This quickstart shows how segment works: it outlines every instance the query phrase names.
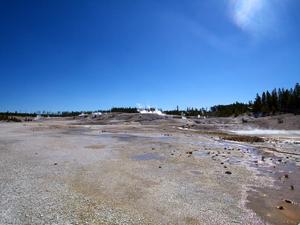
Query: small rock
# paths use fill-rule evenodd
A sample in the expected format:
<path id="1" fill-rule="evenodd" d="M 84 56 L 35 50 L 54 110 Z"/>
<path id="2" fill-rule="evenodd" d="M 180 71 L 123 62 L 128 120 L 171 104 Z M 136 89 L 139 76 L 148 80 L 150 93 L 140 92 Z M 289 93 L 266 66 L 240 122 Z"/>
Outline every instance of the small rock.
<path id="1" fill-rule="evenodd" d="M 54 165 L 58 165 L 58 163 L 54 163 Z"/>
<path id="2" fill-rule="evenodd" d="M 277 206 L 276 208 L 280 210 L 283 210 L 285 208 L 282 206 Z"/>
<path id="3" fill-rule="evenodd" d="M 265 161 L 265 157 L 263 155 L 261 159 L 263 161 Z"/>
<path id="4" fill-rule="evenodd" d="M 229 174 L 229 175 L 233 173 L 230 171 L 226 171 L 225 174 Z"/>
<path id="5" fill-rule="evenodd" d="M 289 178 L 289 175 L 287 174 L 284 175 L 285 178 Z"/>
<path id="6" fill-rule="evenodd" d="M 159 166 L 159 168 L 162 168 L 162 166 Z"/>
<path id="7" fill-rule="evenodd" d="M 291 204 L 293 202 L 290 200 L 286 199 L 285 202 Z"/>
<path id="8" fill-rule="evenodd" d="M 227 167 L 228 166 L 224 166 L 225 170 Z"/>
<path id="9" fill-rule="evenodd" d="M 290 188 L 292 190 L 294 190 L 294 185 L 291 185 Z"/>
<path id="10" fill-rule="evenodd" d="M 192 151 L 188 151 L 187 153 L 186 151 L 186 154 L 190 154 L 190 156 L 193 152 Z"/>

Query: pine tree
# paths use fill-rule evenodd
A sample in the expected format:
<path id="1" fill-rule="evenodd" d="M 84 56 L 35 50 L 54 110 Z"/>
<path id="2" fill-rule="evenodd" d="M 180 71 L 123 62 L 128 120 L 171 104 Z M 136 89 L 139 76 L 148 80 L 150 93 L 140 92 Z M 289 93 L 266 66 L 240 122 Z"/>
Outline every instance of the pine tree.
<path id="1" fill-rule="evenodd" d="M 294 113 L 297 114 L 299 114 L 300 112 L 300 86 L 298 82 L 295 86 L 293 93 L 294 99 L 295 109 Z"/>
<path id="2" fill-rule="evenodd" d="M 275 88 L 272 92 L 272 106 L 271 110 L 274 115 L 278 110 L 278 96 L 277 91 Z"/>
<path id="3" fill-rule="evenodd" d="M 272 99 L 271 95 L 269 91 L 267 91 L 266 94 L 266 113 L 269 114 L 271 112 L 272 108 Z"/>
<path id="4" fill-rule="evenodd" d="M 258 113 L 261 112 L 262 106 L 262 101 L 260 96 L 258 95 L 260 94 L 257 94 L 255 100 L 253 104 L 253 111 L 254 113 Z"/>

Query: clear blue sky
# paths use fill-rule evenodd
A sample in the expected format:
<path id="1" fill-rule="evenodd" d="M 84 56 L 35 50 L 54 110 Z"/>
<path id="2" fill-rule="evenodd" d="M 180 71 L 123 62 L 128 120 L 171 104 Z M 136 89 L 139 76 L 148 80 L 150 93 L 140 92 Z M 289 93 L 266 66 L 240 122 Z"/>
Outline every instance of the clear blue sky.
<path id="1" fill-rule="evenodd" d="M 26 111 L 47 110 L 51 111 L 72 110 L 86 110 L 105 109 L 114 106 L 134 106 L 138 104 L 170 109 L 179 106 L 209 107 L 215 104 L 225 104 L 237 101 L 246 102 L 254 98 L 257 92 L 278 87 L 290 88 L 300 81 L 300 0 L 111 0 L 13 0 L 0 0 L 0 111 Z"/>

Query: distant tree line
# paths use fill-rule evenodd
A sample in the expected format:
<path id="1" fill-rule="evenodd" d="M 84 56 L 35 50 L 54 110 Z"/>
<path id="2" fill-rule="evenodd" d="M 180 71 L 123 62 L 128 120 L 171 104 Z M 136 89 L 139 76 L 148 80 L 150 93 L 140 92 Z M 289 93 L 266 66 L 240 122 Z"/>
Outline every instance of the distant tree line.
<path id="1" fill-rule="evenodd" d="M 11 122 L 21 122 L 21 120 L 14 116 L 10 116 L 5 114 L 0 113 L 0 121 Z"/>
<path id="2" fill-rule="evenodd" d="M 250 101 L 249 103 L 241 103 L 237 102 L 232 104 L 224 105 L 218 105 L 212 106 L 209 110 L 193 108 L 188 108 L 185 110 L 178 110 L 178 105 L 176 110 L 165 111 L 166 114 L 175 115 L 195 116 L 200 115 L 200 116 L 221 117 L 237 116 L 243 114 L 253 114 L 256 116 L 264 116 L 277 114 L 282 113 L 289 113 L 300 114 L 300 86 L 298 82 L 294 88 L 288 89 L 281 88 L 272 90 L 272 92 L 266 91 L 261 94 L 257 94 L 254 102 Z"/>
<path id="3" fill-rule="evenodd" d="M 92 113 L 92 111 L 71 111 L 53 112 L 45 112 L 47 111 L 40 112 L 40 111 L 32 113 L 15 112 L 11 112 L 7 111 L 8 112 L 0 112 L 0 120 L 5 120 L 9 117 L 21 117 L 26 118 L 26 117 L 30 118 L 38 116 L 38 115 L 42 117 L 72 117 L 80 115 L 82 113 Z"/>
<path id="4" fill-rule="evenodd" d="M 244 113 L 249 112 L 250 109 L 249 104 L 240 103 L 236 102 L 237 103 L 226 105 L 219 105 L 213 106 L 208 110 L 204 108 L 196 109 L 198 108 L 188 108 L 185 110 L 178 110 L 180 109 L 165 111 L 166 114 L 171 115 L 179 115 L 191 117 L 200 116 L 204 117 L 202 116 L 208 117 L 206 116 L 213 117 L 226 117 L 234 115 L 236 116 Z"/>
<path id="5" fill-rule="evenodd" d="M 20 122 L 22 121 L 18 118 L 21 117 L 32 117 L 37 115 L 33 114 L 26 113 L 10 112 L 0 112 L 0 121 L 11 122 Z"/>
<path id="6" fill-rule="evenodd" d="M 288 89 L 283 88 L 275 89 L 272 92 L 266 91 L 261 94 L 257 94 L 255 100 L 248 103 L 241 103 L 237 102 L 232 104 L 226 105 L 217 105 L 213 106 L 209 109 L 199 108 L 188 108 L 184 110 L 180 110 L 178 105 L 175 110 L 167 110 L 163 112 L 168 115 L 189 116 L 212 116 L 221 117 L 236 116 L 247 113 L 249 114 L 253 114 L 256 116 L 261 116 L 272 115 L 282 113 L 289 113 L 300 114 L 300 86 L 298 82 L 294 88 Z M 46 117 L 75 117 L 83 113 L 90 114 L 94 111 L 76 111 L 48 112 L 44 111 L 42 112 L 29 113 L 13 112 L 0 112 L 0 120 L 9 121 L 14 121 L 20 120 L 16 117 L 35 117 L 38 115 Z M 134 107 L 114 107 L 109 110 L 99 110 L 96 112 L 100 112 L 127 113 L 139 113 L 138 108 Z M 152 108 L 150 110 L 154 111 L 156 109 Z"/>
<path id="7" fill-rule="evenodd" d="M 8 112 L 0 112 L 0 116 L 3 117 L 13 116 L 24 117 L 35 117 L 38 115 L 35 113 L 28 113 L 16 112 L 12 112 L 6 111 Z"/>
<path id="8" fill-rule="evenodd" d="M 223 117 L 236 116 L 246 113 L 250 111 L 250 107 L 249 104 L 241 103 L 237 102 L 232 104 L 226 105 L 218 105 L 211 107 L 210 111 L 208 113 L 209 116 Z"/>
<path id="9" fill-rule="evenodd" d="M 262 93 L 261 95 L 257 94 L 252 107 L 253 107 L 253 112 L 256 114 L 268 115 L 278 113 L 289 113 L 300 114 L 300 87 L 299 83 L 297 83 L 294 88 L 288 89 L 280 88 L 277 90 L 278 89 L 274 89 L 271 93 L 268 91 Z"/>
<path id="10" fill-rule="evenodd" d="M 68 112 L 70 111 L 62 111 L 64 112 L 60 112 L 52 114 L 48 114 L 47 116 L 54 117 L 60 117 L 58 116 L 63 117 L 74 117 L 79 115 L 83 112 L 74 111 Z"/>
<path id="11" fill-rule="evenodd" d="M 117 113 L 138 113 L 138 109 L 135 107 L 131 108 L 133 107 L 114 107 L 112 108 L 111 108 L 110 112 Z"/>
<path id="12" fill-rule="evenodd" d="M 181 115 L 188 116 L 199 116 L 197 115 L 203 116 L 207 115 L 207 110 L 203 108 L 198 109 L 196 108 L 191 107 L 191 108 L 189 107 L 185 110 L 179 110 L 179 109 L 178 105 L 175 110 L 168 110 L 164 111 L 165 114 L 170 115 L 174 115 L 183 116 Z"/>

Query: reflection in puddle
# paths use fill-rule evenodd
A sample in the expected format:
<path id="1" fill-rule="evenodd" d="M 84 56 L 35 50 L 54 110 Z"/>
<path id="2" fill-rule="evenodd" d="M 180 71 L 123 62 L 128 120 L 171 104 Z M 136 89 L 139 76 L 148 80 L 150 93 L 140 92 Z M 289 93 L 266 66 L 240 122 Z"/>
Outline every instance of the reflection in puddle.
<path id="1" fill-rule="evenodd" d="M 80 127 L 76 128 L 71 128 L 65 129 L 60 133 L 63 135 L 87 135 L 91 136 L 91 134 L 89 134 L 90 130 L 91 129 L 83 127 Z M 59 132 L 58 133 L 59 135 Z"/>
<path id="2" fill-rule="evenodd" d="M 162 156 L 161 156 L 157 153 L 143 153 L 145 154 L 136 155 L 131 158 L 134 160 L 140 161 L 153 160 L 163 160 L 166 158 Z"/>
<path id="3" fill-rule="evenodd" d="M 197 170 L 194 170 L 190 171 L 190 172 L 195 175 L 200 175 L 204 173 L 202 172 Z"/>
<path id="4" fill-rule="evenodd" d="M 204 151 L 197 151 L 193 152 L 193 155 L 196 157 L 209 157 L 210 155 L 208 152 Z"/>
<path id="5" fill-rule="evenodd" d="M 230 157 L 224 161 L 228 163 L 231 165 L 240 164 L 241 162 L 241 160 L 239 158 L 235 157 Z"/>
<path id="6" fill-rule="evenodd" d="M 153 135 L 154 136 L 148 135 L 147 136 L 136 134 L 118 133 L 101 133 L 101 137 L 107 137 L 114 138 L 118 139 L 118 141 L 126 142 L 130 142 L 139 141 L 137 142 L 146 141 L 151 141 L 155 140 L 161 142 L 166 142 L 168 143 L 174 139 L 174 138 L 169 136 L 165 136 Z"/>

